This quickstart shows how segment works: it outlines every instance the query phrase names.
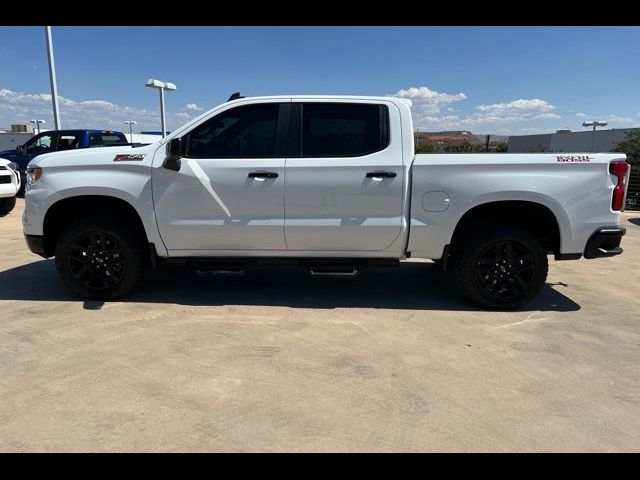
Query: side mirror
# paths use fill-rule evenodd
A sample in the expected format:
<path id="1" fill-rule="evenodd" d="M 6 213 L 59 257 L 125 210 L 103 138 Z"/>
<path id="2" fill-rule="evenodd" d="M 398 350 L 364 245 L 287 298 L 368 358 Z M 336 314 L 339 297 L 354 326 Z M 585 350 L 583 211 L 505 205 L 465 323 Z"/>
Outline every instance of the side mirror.
<path id="1" fill-rule="evenodd" d="M 181 167 L 182 149 L 181 138 L 173 138 L 167 146 L 167 155 L 162 165 L 164 168 L 176 171 L 179 171 Z"/>
<path id="2" fill-rule="evenodd" d="M 24 149 L 23 145 L 20 145 L 16 147 L 16 150 L 18 154 L 22 155 L 24 153 Z"/>

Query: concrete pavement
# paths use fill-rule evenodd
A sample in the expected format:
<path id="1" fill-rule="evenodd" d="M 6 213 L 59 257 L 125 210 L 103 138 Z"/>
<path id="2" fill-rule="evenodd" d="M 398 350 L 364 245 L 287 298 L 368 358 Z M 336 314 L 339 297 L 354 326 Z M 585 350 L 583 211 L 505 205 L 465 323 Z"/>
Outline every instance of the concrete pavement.
<path id="1" fill-rule="evenodd" d="M 265 268 L 241 278 L 199 278 L 187 270 L 164 270 L 153 275 L 140 292 L 119 302 L 86 302 L 73 296 L 58 279 L 53 262 L 31 254 L 23 241 L 20 220 L 24 200 L 20 200 L 15 211 L 0 220 L 0 451 L 640 451 L 640 212 L 624 213 L 624 255 L 610 259 L 551 263 L 549 285 L 532 304 L 516 312 L 479 311 L 462 300 L 449 277 L 431 263 L 408 262 L 395 269 L 370 269 L 356 279 L 316 279 L 294 269 Z"/>

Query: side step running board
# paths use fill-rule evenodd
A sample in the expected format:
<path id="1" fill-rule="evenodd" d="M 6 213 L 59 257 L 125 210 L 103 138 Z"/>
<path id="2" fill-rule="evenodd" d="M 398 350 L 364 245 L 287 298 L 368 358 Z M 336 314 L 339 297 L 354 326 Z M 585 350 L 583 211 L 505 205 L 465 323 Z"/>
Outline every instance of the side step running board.
<path id="1" fill-rule="evenodd" d="M 236 277 L 240 277 L 245 274 L 245 270 L 225 269 L 196 269 L 196 274 L 201 277 L 215 276 Z"/>
<path id="2" fill-rule="evenodd" d="M 209 262 L 204 261 L 200 262 L 194 262 L 195 271 L 198 276 L 205 277 L 214 276 L 237 277 L 243 276 L 248 265 L 246 262 L 233 262 L 235 261 L 227 262 Z"/>
<path id="3" fill-rule="evenodd" d="M 309 267 L 309 272 L 311 276 L 318 277 L 355 277 L 359 274 L 359 269 L 355 266 L 332 266 L 328 265 L 326 266 L 315 266 Z"/>

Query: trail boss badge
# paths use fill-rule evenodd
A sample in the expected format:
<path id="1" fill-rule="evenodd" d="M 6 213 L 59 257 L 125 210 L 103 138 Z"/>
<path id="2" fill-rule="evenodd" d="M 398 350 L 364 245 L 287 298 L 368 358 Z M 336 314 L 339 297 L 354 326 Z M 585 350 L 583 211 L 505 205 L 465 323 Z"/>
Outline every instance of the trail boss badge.
<path id="1" fill-rule="evenodd" d="M 116 155 L 113 161 L 141 161 L 145 158 L 145 154 L 119 154 L 117 155 Z"/>
<path id="2" fill-rule="evenodd" d="M 593 158 L 588 156 L 582 155 L 575 156 L 573 155 L 566 155 L 564 156 L 556 156 L 557 162 L 590 162 Z"/>

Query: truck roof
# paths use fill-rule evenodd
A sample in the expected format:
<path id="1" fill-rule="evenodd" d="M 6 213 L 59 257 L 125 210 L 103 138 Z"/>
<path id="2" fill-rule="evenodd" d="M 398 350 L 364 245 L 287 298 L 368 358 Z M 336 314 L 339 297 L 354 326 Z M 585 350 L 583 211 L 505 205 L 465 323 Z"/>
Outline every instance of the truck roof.
<path id="1" fill-rule="evenodd" d="M 80 132 L 78 131 L 93 133 L 124 133 L 120 131 L 109 130 L 97 129 L 63 129 L 61 130 L 49 130 L 47 131 L 54 132 L 64 133 L 71 132 Z"/>
<path id="2" fill-rule="evenodd" d="M 348 99 L 370 101 L 400 101 L 409 104 L 410 107 L 412 103 L 410 99 L 392 96 L 366 96 L 344 95 L 326 95 L 308 94 L 306 95 L 284 95 L 262 96 L 252 96 L 242 97 L 232 100 L 230 100 L 226 103 L 236 102 L 240 102 L 248 100 L 287 99 L 301 100 L 316 99 Z"/>

